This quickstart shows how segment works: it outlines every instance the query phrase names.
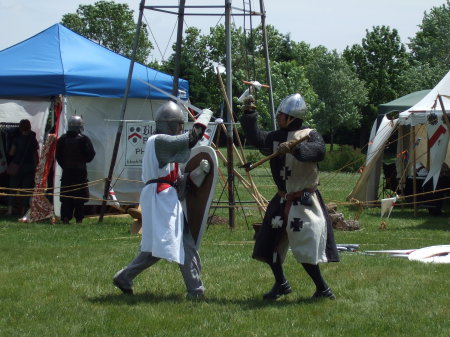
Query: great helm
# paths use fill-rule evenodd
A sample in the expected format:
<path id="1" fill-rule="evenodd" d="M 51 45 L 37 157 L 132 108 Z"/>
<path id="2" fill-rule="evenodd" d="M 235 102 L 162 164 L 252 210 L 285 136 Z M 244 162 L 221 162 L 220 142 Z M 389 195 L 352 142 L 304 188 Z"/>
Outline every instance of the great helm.
<path id="1" fill-rule="evenodd" d="M 79 116 L 74 115 L 69 118 L 68 125 L 68 131 L 81 132 L 84 130 L 84 124 L 83 119 Z"/>
<path id="2" fill-rule="evenodd" d="M 295 93 L 285 97 L 279 105 L 276 113 L 282 113 L 299 119 L 303 119 L 305 115 L 307 108 L 306 103 L 303 97 L 299 93 Z"/>
<path id="3" fill-rule="evenodd" d="M 156 114 L 155 120 L 156 124 L 156 132 L 171 135 L 176 135 L 177 133 L 179 124 L 184 124 L 184 118 L 183 113 L 181 109 L 177 104 L 172 101 L 168 101 L 159 107 L 155 114 Z"/>

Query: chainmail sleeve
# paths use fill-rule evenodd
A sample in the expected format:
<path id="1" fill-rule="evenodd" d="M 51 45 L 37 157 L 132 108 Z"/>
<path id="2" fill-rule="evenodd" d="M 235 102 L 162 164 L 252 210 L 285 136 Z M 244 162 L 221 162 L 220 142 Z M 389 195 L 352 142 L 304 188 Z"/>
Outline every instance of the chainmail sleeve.
<path id="1" fill-rule="evenodd" d="M 189 158 L 190 153 L 189 144 L 189 133 L 183 133 L 185 134 L 173 136 L 164 134 L 160 134 L 156 137 L 155 142 L 155 150 L 159 165 L 160 168 L 164 167 L 166 164 L 176 162 L 182 163 L 186 162 Z"/>
<path id="2" fill-rule="evenodd" d="M 325 143 L 321 135 L 316 131 L 314 130 L 310 132 L 308 140 L 299 144 L 296 148 L 293 154 L 296 159 L 300 161 L 309 162 L 318 162 L 322 161 L 325 157 Z"/>
<path id="3" fill-rule="evenodd" d="M 268 155 L 272 153 L 272 148 L 271 141 L 269 135 L 270 132 L 261 130 L 258 127 L 257 122 L 258 112 L 254 112 L 250 113 L 246 113 L 241 117 L 240 121 L 247 140 L 251 145 L 259 149 L 264 155 Z"/>

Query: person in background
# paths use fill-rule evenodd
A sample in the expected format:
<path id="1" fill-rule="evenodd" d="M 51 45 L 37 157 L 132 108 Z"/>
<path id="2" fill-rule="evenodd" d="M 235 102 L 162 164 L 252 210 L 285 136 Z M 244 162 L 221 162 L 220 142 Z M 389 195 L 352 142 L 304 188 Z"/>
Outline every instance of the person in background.
<path id="1" fill-rule="evenodd" d="M 31 122 L 27 119 L 22 119 L 19 123 L 19 133 L 13 138 L 9 153 L 10 159 L 11 157 L 10 164 L 18 166 L 14 173 L 9 173 L 9 186 L 13 189 L 26 189 L 19 192 L 18 194 L 25 194 L 20 199 L 20 208 L 19 215 L 23 217 L 30 205 L 30 195 L 34 186 L 34 180 L 35 172 L 38 160 L 38 153 L 39 145 L 36 139 L 36 133 L 31 128 Z M 16 203 L 16 198 L 12 196 L 8 198 L 8 207 L 7 214 L 11 215 L 13 211 L 13 207 Z M 11 189 L 11 194 L 15 193 L 15 191 Z"/>
<path id="2" fill-rule="evenodd" d="M 270 291 L 263 295 L 264 300 L 274 300 L 293 291 L 285 277 L 282 265 L 289 246 L 296 260 L 301 264 L 316 286 L 313 298 L 322 298 L 335 299 L 335 295 L 322 276 L 319 266 L 322 262 L 339 261 L 338 253 L 329 216 L 318 189 L 319 181 L 318 163 L 325 158 L 325 143 L 319 133 L 302 125 L 306 110 L 306 104 L 302 96 L 297 93 L 285 97 L 277 109 L 276 119 L 280 130 L 268 132 L 260 130 L 257 125 L 258 113 L 252 96 L 245 97 L 241 124 L 248 142 L 257 148 L 266 156 L 279 151 L 279 155 L 270 160 L 271 173 L 278 190 L 268 205 L 261 227 L 257 234 L 253 252 L 253 258 L 268 263 L 275 278 L 275 283 Z M 293 143 L 305 137 L 309 138 L 301 143 Z"/>
<path id="3" fill-rule="evenodd" d="M 191 180 L 196 186 L 200 186 L 210 170 L 209 161 L 201 160 L 200 166 L 187 175 L 182 176 L 179 163 L 188 162 L 190 151 L 202 137 L 212 115 L 212 110 L 205 109 L 198 117 L 191 131 L 183 134 L 184 124 L 184 119 L 182 111 L 176 103 L 169 101 L 161 106 L 156 112 L 156 130 L 146 143 L 142 165 L 142 179 L 145 184 L 142 190 L 140 198 L 140 204 L 142 212 L 142 235 L 140 253 L 127 266 L 116 273 L 113 278 L 113 284 L 125 294 L 133 294 L 132 283 L 134 278 L 161 259 L 178 263 L 187 291 L 187 298 L 198 298 L 203 296 L 205 289 L 200 277 L 201 269 L 201 261 L 193 238 L 185 219 L 180 201 L 183 197 L 186 178 Z"/>
<path id="4" fill-rule="evenodd" d="M 77 223 L 81 223 L 84 217 L 84 203 L 88 202 L 89 194 L 87 171 L 87 164 L 93 160 L 96 154 L 91 141 L 88 136 L 81 134 L 84 130 L 84 122 L 80 116 L 71 116 L 68 122 L 68 131 L 58 139 L 56 147 L 56 159 L 62 170 L 60 199 L 61 203 L 61 219 L 64 224 L 68 224 L 71 219 L 75 217 Z"/>

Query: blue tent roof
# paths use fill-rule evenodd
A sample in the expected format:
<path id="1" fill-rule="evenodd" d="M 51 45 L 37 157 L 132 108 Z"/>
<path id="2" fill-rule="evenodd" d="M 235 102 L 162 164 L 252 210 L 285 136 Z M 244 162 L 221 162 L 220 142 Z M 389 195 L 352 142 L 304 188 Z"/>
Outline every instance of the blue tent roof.
<path id="1" fill-rule="evenodd" d="M 130 60 L 105 48 L 74 32 L 60 24 L 56 24 L 24 41 L 8 48 L 0 52 L 0 96 L 52 96 L 62 94 L 66 95 L 108 97 L 123 97 L 129 72 Z M 139 80 L 149 82 L 161 89 L 172 93 L 173 77 L 135 62 L 129 94 L 130 98 L 142 98 L 167 99 L 166 96 L 147 86 Z M 188 94 L 188 81 L 179 79 L 179 88 Z"/>

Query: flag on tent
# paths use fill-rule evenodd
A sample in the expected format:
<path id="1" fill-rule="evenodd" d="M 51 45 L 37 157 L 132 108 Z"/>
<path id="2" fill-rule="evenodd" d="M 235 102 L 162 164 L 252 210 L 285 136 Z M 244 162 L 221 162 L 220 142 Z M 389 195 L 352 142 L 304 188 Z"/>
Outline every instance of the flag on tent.
<path id="1" fill-rule="evenodd" d="M 443 121 L 441 113 L 440 119 L 435 112 L 427 113 L 427 125 L 428 143 L 430 154 L 430 168 L 427 176 L 423 184 L 424 184 L 432 178 L 433 180 L 433 190 L 435 190 L 437 185 L 442 165 L 444 161 L 446 156 L 449 139 L 449 133 L 446 126 Z"/>
<path id="2" fill-rule="evenodd" d="M 108 202 L 108 204 L 116 208 L 120 208 L 120 204 L 116 197 L 115 193 L 112 187 L 111 186 L 108 195 L 108 200 L 112 200 Z"/>
<path id="3" fill-rule="evenodd" d="M 388 219 L 394 206 L 396 201 L 397 201 L 397 196 L 395 196 L 395 197 L 383 199 L 381 201 L 381 217 L 383 217 L 388 211 L 387 217 Z"/>

